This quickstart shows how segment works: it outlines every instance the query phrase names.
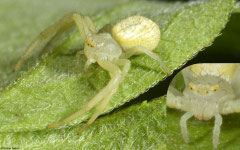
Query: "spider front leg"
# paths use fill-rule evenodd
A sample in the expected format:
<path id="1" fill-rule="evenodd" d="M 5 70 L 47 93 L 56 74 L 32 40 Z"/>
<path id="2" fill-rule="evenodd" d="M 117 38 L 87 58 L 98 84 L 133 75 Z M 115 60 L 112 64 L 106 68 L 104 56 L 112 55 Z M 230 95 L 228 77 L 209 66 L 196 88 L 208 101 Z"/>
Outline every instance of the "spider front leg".
<path id="1" fill-rule="evenodd" d="M 43 48 L 40 53 L 41 58 L 42 57 L 45 57 L 46 53 L 47 55 L 48 48 L 52 46 L 53 44 L 54 46 L 54 44 L 59 38 L 59 36 L 60 38 L 62 34 L 73 26 L 73 24 L 66 24 L 66 25 L 59 29 L 56 33 L 47 43 Z"/>
<path id="2" fill-rule="evenodd" d="M 168 89 L 167 98 L 167 106 L 171 108 L 182 109 L 184 101 L 184 97 L 182 93 L 180 92 L 175 88 L 171 85 L 170 85 Z"/>
<path id="3" fill-rule="evenodd" d="M 215 116 L 215 120 L 213 132 L 213 144 L 214 148 L 218 148 L 217 147 L 219 143 L 220 128 L 222 123 L 222 118 L 220 114 L 216 114 Z"/>
<path id="4" fill-rule="evenodd" d="M 239 66 L 236 71 L 232 81 L 231 84 L 232 82 L 232 87 L 237 98 L 238 97 L 239 99 L 240 95 L 240 66 Z"/>
<path id="5" fill-rule="evenodd" d="M 79 134 L 81 134 L 86 128 L 92 124 L 103 111 L 109 102 L 112 97 L 116 92 L 118 89 L 120 84 L 125 77 L 126 73 L 129 71 L 130 67 L 130 61 L 126 59 L 119 59 L 119 60 L 115 62 L 119 65 L 124 65 L 123 72 L 121 72 L 118 66 L 114 64 L 109 63 L 109 65 L 106 61 L 102 61 L 98 62 L 100 66 L 101 66 L 106 70 L 108 70 L 112 79 L 111 80 L 109 83 L 110 87 L 109 91 L 107 91 L 108 94 L 106 98 L 104 98 L 100 105 L 83 128 L 81 130 L 80 128 Z"/>
<path id="6" fill-rule="evenodd" d="M 128 58 L 132 56 L 141 53 L 139 54 L 143 53 L 147 55 L 153 59 L 159 62 L 160 65 L 167 74 L 170 75 L 171 73 L 171 71 L 165 64 L 158 55 L 153 52 L 150 50 L 142 46 L 136 46 L 130 49 L 127 49 L 126 53 L 121 57 L 124 58 Z"/>
<path id="7" fill-rule="evenodd" d="M 182 93 L 180 92 L 175 88 L 171 85 L 170 85 L 168 90 L 167 97 L 167 106 L 171 108 L 184 109 L 183 107 L 184 101 L 184 97 Z M 189 143 L 189 134 L 187 128 L 187 120 L 191 118 L 192 116 L 193 118 L 193 113 L 189 112 L 187 112 L 181 117 L 180 122 L 181 131 L 184 141 L 187 143 Z"/>
<path id="8" fill-rule="evenodd" d="M 230 100 L 223 102 L 224 103 L 220 105 L 219 109 L 219 113 L 222 114 L 238 113 L 240 112 L 240 99 L 233 99 L 235 100 Z"/>
<path id="9" fill-rule="evenodd" d="M 93 123 L 96 118 L 100 115 L 108 103 L 109 101 L 117 90 L 123 78 L 124 78 L 130 67 L 130 61 L 126 59 L 120 59 L 115 63 L 108 61 L 98 61 L 99 65 L 110 73 L 111 79 L 107 85 L 107 86 L 102 89 L 99 93 L 92 98 L 84 108 L 76 112 L 70 116 L 66 118 L 61 121 L 54 124 L 49 125 L 48 128 L 53 128 L 58 127 L 73 120 L 77 118 L 86 112 L 90 110 L 94 107 L 102 100 L 103 100 L 100 104 L 100 105 L 87 123 L 80 131 L 81 132 L 85 130 L 89 125 Z M 123 72 L 120 70 L 117 64 L 122 65 L 124 66 L 123 71 Z"/>
<path id="10" fill-rule="evenodd" d="M 76 24 L 83 39 L 85 39 L 87 35 L 91 34 L 92 33 L 96 33 L 96 30 L 90 18 L 86 16 L 82 16 L 78 14 L 74 13 L 75 14 L 70 14 L 65 16 L 57 22 L 47 28 L 42 32 L 40 34 L 34 42 L 32 42 L 25 52 L 24 54 L 19 61 L 18 61 L 13 70 L 14 72 L 17 71 L 22 64 L 24 60 L 25 60 L 29 57 L 30 53 L 40 45 L 42 41 L 46 39 L 55 33 L 55 36 L 48 42 L 46 46 L 43 50 L 44 51 L 46 50 L 48 46 L 52 45 L 52 44 L 57 38 L 61 36 L 62 33 L 72 27 L 74 23 Z"/>
<path id="11" fill-rule="evenodd" d="M 181 117 L 180 122 L 181 131 L 184 141 L 186 142 L 184 143 L 189 143 L 189 134 L 187 128 L 187 120 L 191 118 L 192 116 L 193 118 L 193 114 L 191 112 L 187 112 Z"/>

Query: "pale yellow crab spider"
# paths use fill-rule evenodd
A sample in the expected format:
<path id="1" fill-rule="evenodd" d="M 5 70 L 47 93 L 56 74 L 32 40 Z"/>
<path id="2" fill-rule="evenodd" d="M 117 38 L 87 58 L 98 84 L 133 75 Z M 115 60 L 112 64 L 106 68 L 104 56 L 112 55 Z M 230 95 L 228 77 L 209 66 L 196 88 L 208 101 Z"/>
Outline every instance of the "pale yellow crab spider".
<path id="1" fill-rule="evenodd" d="M 160 65 L 167 74 L 170 74 L 171 72 L 165 65 L 158 55 L 151 51 L 157 47 L 160 40 L 160 30 L 157 24 L 151 20 L 145 17 L 137 15 L 129 17 L 117 23 L 112 29 L 112 35 L 109 33 L 97 33 L 92 21 L 89 17 L 80 15 L 75 13 L 64 17 L 56 23 L 49 27 L 41 33 L 39 37 L 34 41 L 26 51 L 24 55 L 17 64 L 14 69 L 16 71 L 20 66 L 24 60 L 28 57 L 32 50 L 36 48 L 41 42 L 52 34 L 56 33 L 46 46 L 50 45 L 55 40 L 66 30 L 76 24 L 81 35 L 85 41 L 85 45 L 83 53 L 87 58 L 87 61 L 84 68 L 86 71 L 90 64 L 97 62 L 102 68 L 109 72 L 111 79 L 107 85 L 101 90 L 88 102 L 84 108 L 78 111 L 66 118 L 56 123 L 52 124 L 47 127 L 54 128 L 65 124 L 77 118 L 84 113 L 89 111 L 99 103 L 100 103 L 96 110 L 89 120 L 84 128 L 80 132 L 84 130 L 88 126 L 93 123 L 96 118 L 101 114 L 108 103 L 117 90 L 120 84 L 123 80 L 130 68 L 131 62 L 127 59 L 134 55 L 141 54 L 145 54 L 158 61 Z M 118 66 L 123 66 L 122 71 Z M 42 50 L 45 51 L 45 48 Z"/>

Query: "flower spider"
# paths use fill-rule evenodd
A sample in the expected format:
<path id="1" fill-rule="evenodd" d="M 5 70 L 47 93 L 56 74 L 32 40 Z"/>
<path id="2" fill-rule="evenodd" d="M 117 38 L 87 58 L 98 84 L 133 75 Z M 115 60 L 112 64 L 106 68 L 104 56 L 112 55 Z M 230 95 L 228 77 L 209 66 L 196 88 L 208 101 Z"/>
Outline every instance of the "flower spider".
<path id="1" fill-rule="evenodd" d="M 32 50 L 36 48 L 44 39 L 48 38 L 52 34 L 56 33 L 46 46 L 50 45 L 53 41 L 59 37 L 64 31 L 76 24 L 81 35 L 85 41 L 85 46 L 83 51 L 80 51 L 80 53 L 85 55 L 87 59 L 84 69 L 85 70 L 93 63 L 97 62 L 102 68 L 109 72 L 111 79 L 107 85 L 101 90 L 88 102 L 84 108 L 74 113 L 68 117 L 56 123 L 49 125 L 48 128 L 53 128 L 61 126 L 77 118 L 84 113 L 89 111 L 99 103 L 101 103 L 96 110 L 87 123 L 80 131 L 81 132 L 94 122 L 95 119 L 101 114 L 108 103 L 114 94 L 117 90 L 120 84 L 123 80 L 130 68 L 131 63 L 129 59 L 132 55 L 145 54 L 149 56 L 155 60 L 159 62 L 164 71 L 170 74 L 170 70 L 164 64 L 157 54 L 153 53 L 152 50 L 156 48 L 160 40 L 160 30 L 156 23 L 149 19 L 139 15 L 131 16 L 117 23 L 112 29 L 112 35 L 109 33 L 97 33 L 92 21 L 88 16 L 82 16 L 78 14 L 74 13 L 64 17 L 56 23 L 44 30 L 40 35 L 28 48 L 23 56 L 15 66 L 14 71 L 18 69 L 24 60 L 28 57 Z M 118 67 L 123 66 L 122 70 Z"/>
<path id="2" fill-rule="evenodd" d="M 213 145 L 216 149 L 219 143 L 220 128 L 222 123 L 222 119 L 221 114 L 227 114 L 231 113 L 240 112 L 240 64 L 196 64 L 182 70 L 185 86 L 183 93 L 177 90 L 172 84 L 173 82 L 170 84 L 167 95 L 167 106 L 171 108 L 175 108 L 187 111 L 180 119 L 181 132 L 186 143 L 189 143 L 189 137 L 187 127 L 187 120 L 193 116 L 200 120 L 209 120 L 213 117 L 215 117 L 215 122 L 213 130 Z"/>

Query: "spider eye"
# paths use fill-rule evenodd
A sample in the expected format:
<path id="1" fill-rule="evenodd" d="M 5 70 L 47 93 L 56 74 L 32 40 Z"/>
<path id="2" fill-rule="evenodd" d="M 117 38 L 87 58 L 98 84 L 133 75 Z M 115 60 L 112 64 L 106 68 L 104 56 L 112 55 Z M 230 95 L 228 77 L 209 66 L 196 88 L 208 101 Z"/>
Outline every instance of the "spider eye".
<path id="1" fill-rule="evenodd" d="M 96 46 L 96 45 L 93 40 L 93 39 L 89 37 L 86 39 L 86 43 L 89 47 L 93 47 L 92 48 Z"/>
<path id="2" fill-rule="evenodd" d="M 193 83 L 189 83 L 189 85 L 190 89 L 194 91 L 196 89 Z"/>
<path id="3" fill-rule="evenodd" d="M 212 91 L 215 92 L 219 89 L 219 85 L 216 85 L 212 87 Z"/>

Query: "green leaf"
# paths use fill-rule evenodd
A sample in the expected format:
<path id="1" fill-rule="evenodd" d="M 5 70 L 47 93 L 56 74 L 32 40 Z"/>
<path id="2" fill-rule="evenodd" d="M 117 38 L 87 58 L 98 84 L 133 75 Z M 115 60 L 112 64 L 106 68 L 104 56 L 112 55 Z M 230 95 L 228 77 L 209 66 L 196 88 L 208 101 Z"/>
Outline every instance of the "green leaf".
<path id="1" fill-rule="evenodd" d="M 97 65 L 93 65 L 87 73 L 82 73 L 82 68 L 86 60 L 84 56 L 77 59 L 76 55 L 72 50 L 81 49 L 81 39 L 78 32 L 74 32 L 55 49 L 53 54 L 49 56 L 27 72 L 13 84 L 0 92 L 0 104 L 1 108 L 0 117 L 1 121 L 0 128 L 1 132 L 12 131 L 41 130 L 46 128 L 46 126 L 66 117 L 80 109 L 101 89 L 106 85 L 109 80 L 109 74 Z M 99 14 L 93 18 L 98 30 L 108 24 L 114 24 L 120 19 L 135 14 L 141 14 L 150 18 L 158 24 L 161 30 L 161 40 L 155 52 L 159 54 L 166 63 L 169 68 L 174 69 L 178 68 L 194 56 L 203 48 L 211 44 L 216 36 L 217 36 L 228 20 L 231 11 L 234 4 L 234 0 L 213 0 L 209 1 L 201 1 L 186 3 L 147 2 L 141 1 L 133 2 L 118 6 Z M 166 75 L 162 72 L 157 62 L 144 55 L 131 58 L 132 65 L 131 69 L 125 79 L 107 107 L 104 111 L 105 113 L 123 104 L 142 93 L 162 80 Z M 87 113 L 70 123 L 69 125 L 73 125 L 88 119 L 92 112 Z M 62 47 L 71 53 L 62 54 Z"/>
<path id="2" fill-rule="evenodd" d="M 184 112 L 180 110 L 167 109 L 167 124 L 168 128 L 167 133 L 167 148 L 171 150 L 172 149 L 185 150 L 192 150 L 192 149 L 196 150 L 209 149 L 213 148 L 212 141 L 212 132 L 214 124 L 214 118 L 210 121 L 201 121 L 193 118 L 188 121 L 188 127 L 190 138 L 190 143 L 188 144 L 184 143 L 180 130 L 180 119 Z M 211 58 L 214 59 L 214 55 L 221 53 L 224 57 L 228 57 L 233 56 L 237 58 L 239 57 L 240 47 L 239 38 L 240 40 L 240 33 L 239 29 L 240 23 L 240 13 L 234 13 L 231 17 L 226 27 L 222 32 L 222 36 L 220 36 L 215 40 L 213 45 L 205 50 Z M 239 149 L 239 145 L 240 141 L 239 137 L 240 133 L 239 126 L 240 128 L 240 113 L 235 113 L 237 114 L 223 115 L 223 122 L 221 128 L 219 149 L 232 150 Z"/>
<path id="3" fill-rule="evenodd" d="M 208 121 L 201 121 L 193 118 L 188 121 L 188 128 L 190 139 L 190 143 L 186 144 L 183 140 L 180 129 L 180 118 L 185 113 L 178 110 L 168 109 L 167 118 L 167 148 L 170 150 L 178 149 L 179 150 L 190 150 L 194 149 L 196 150 L 209 149 L 213 148 L 212 139 L 212 132 L 214 124 L 214 120 Z M 240 118 L 239 120 L 240 115 L 238 114 L 232 114 L 230 115 L 224 115 L 223 118 L 223 123 L 221 127 L 220 139 L 220 143 L 218 147 L 220 149 L 224 149 L 229 150 L 239 149 L 239 144 L 240 140 L 239 137 L 240 133 L 239 126 Z"/>
<path id="4" fill-rule="evenodd" d="M 0 0 L 0 16 L 1 20 L 0 27 L 0 42 L 1 40 L 0 49 L 0 89 L 4 87 L 13 82 L 20 74 L 13 74 L 12 70 L 17 61 L 23 54 L 26 48 L 35 37 L 43 30 L 49 25 L 59 19 L 67 13 L 73 12 L 77 12 L 83 14 L 93 15 L 107 8 L 108 8 L 125 2 L 129 0 L 97 0 L 99 1 L 91 0 L 68 0 L 67 2 L 55 0 L 48 1 L 48 0 L 37 1 L 25 0 L 17 1 L 19 0 Z M 32 66 L 32 62 L 28 62 L 28 66 Z"/>
<path id="5" fill-rule="evenodd" d="M 28 150 L 37 149 L 51 150 L 60 149 L 68 150 L 77 149 L 97 149 L 101 150 L 112 149 L 137 149 L 141 150 L 166 149 L 165 141 L 166 139 L 165 133 L 166 125 L 166 102 L 164 97 L 148 103 L 145 101 L 141 104 L 136 105 L 123 109 L 112 114 L 101 118 L 96 121 L 96 122 L 80 135 L 77 134 L 82 126 L 80 125 L 64 129 L 48 131 L 49 130 L 30 132 L 8 133 L 0 133 L 0 143 L 1 147 L 17 147 L 20 149 Z"/>
<path id="6" fill-rule="evenodd" d="M 212 139 L 212 132 L 214 124 L 214 118 L 210 121 L 201 121 L 194 118 L 190 119 L 187 124 L 190 138 L 190 143 L 186 144 L 183 139 L 180 128 L 180 120 L 181 116 L 185 113 L 179 110 L 168 109 L 167 112 L 167 148 L 170 150 L 176 150 L 174 149 L 183 150 L 192 150 L 192 149 L 196 150 L 211 149 L 213 148 Z M 239 114 L 233 114 L 229 115 L 224 115 L 223 118 L 223 123 L 221 127 L 220 138 L 219 137 L 220 143 L 217 149 L 232 150 L 239 149 L 239 144 L 240 140 L 239 138 L 240 132 L 239 128 L 240 124 Z"/>

